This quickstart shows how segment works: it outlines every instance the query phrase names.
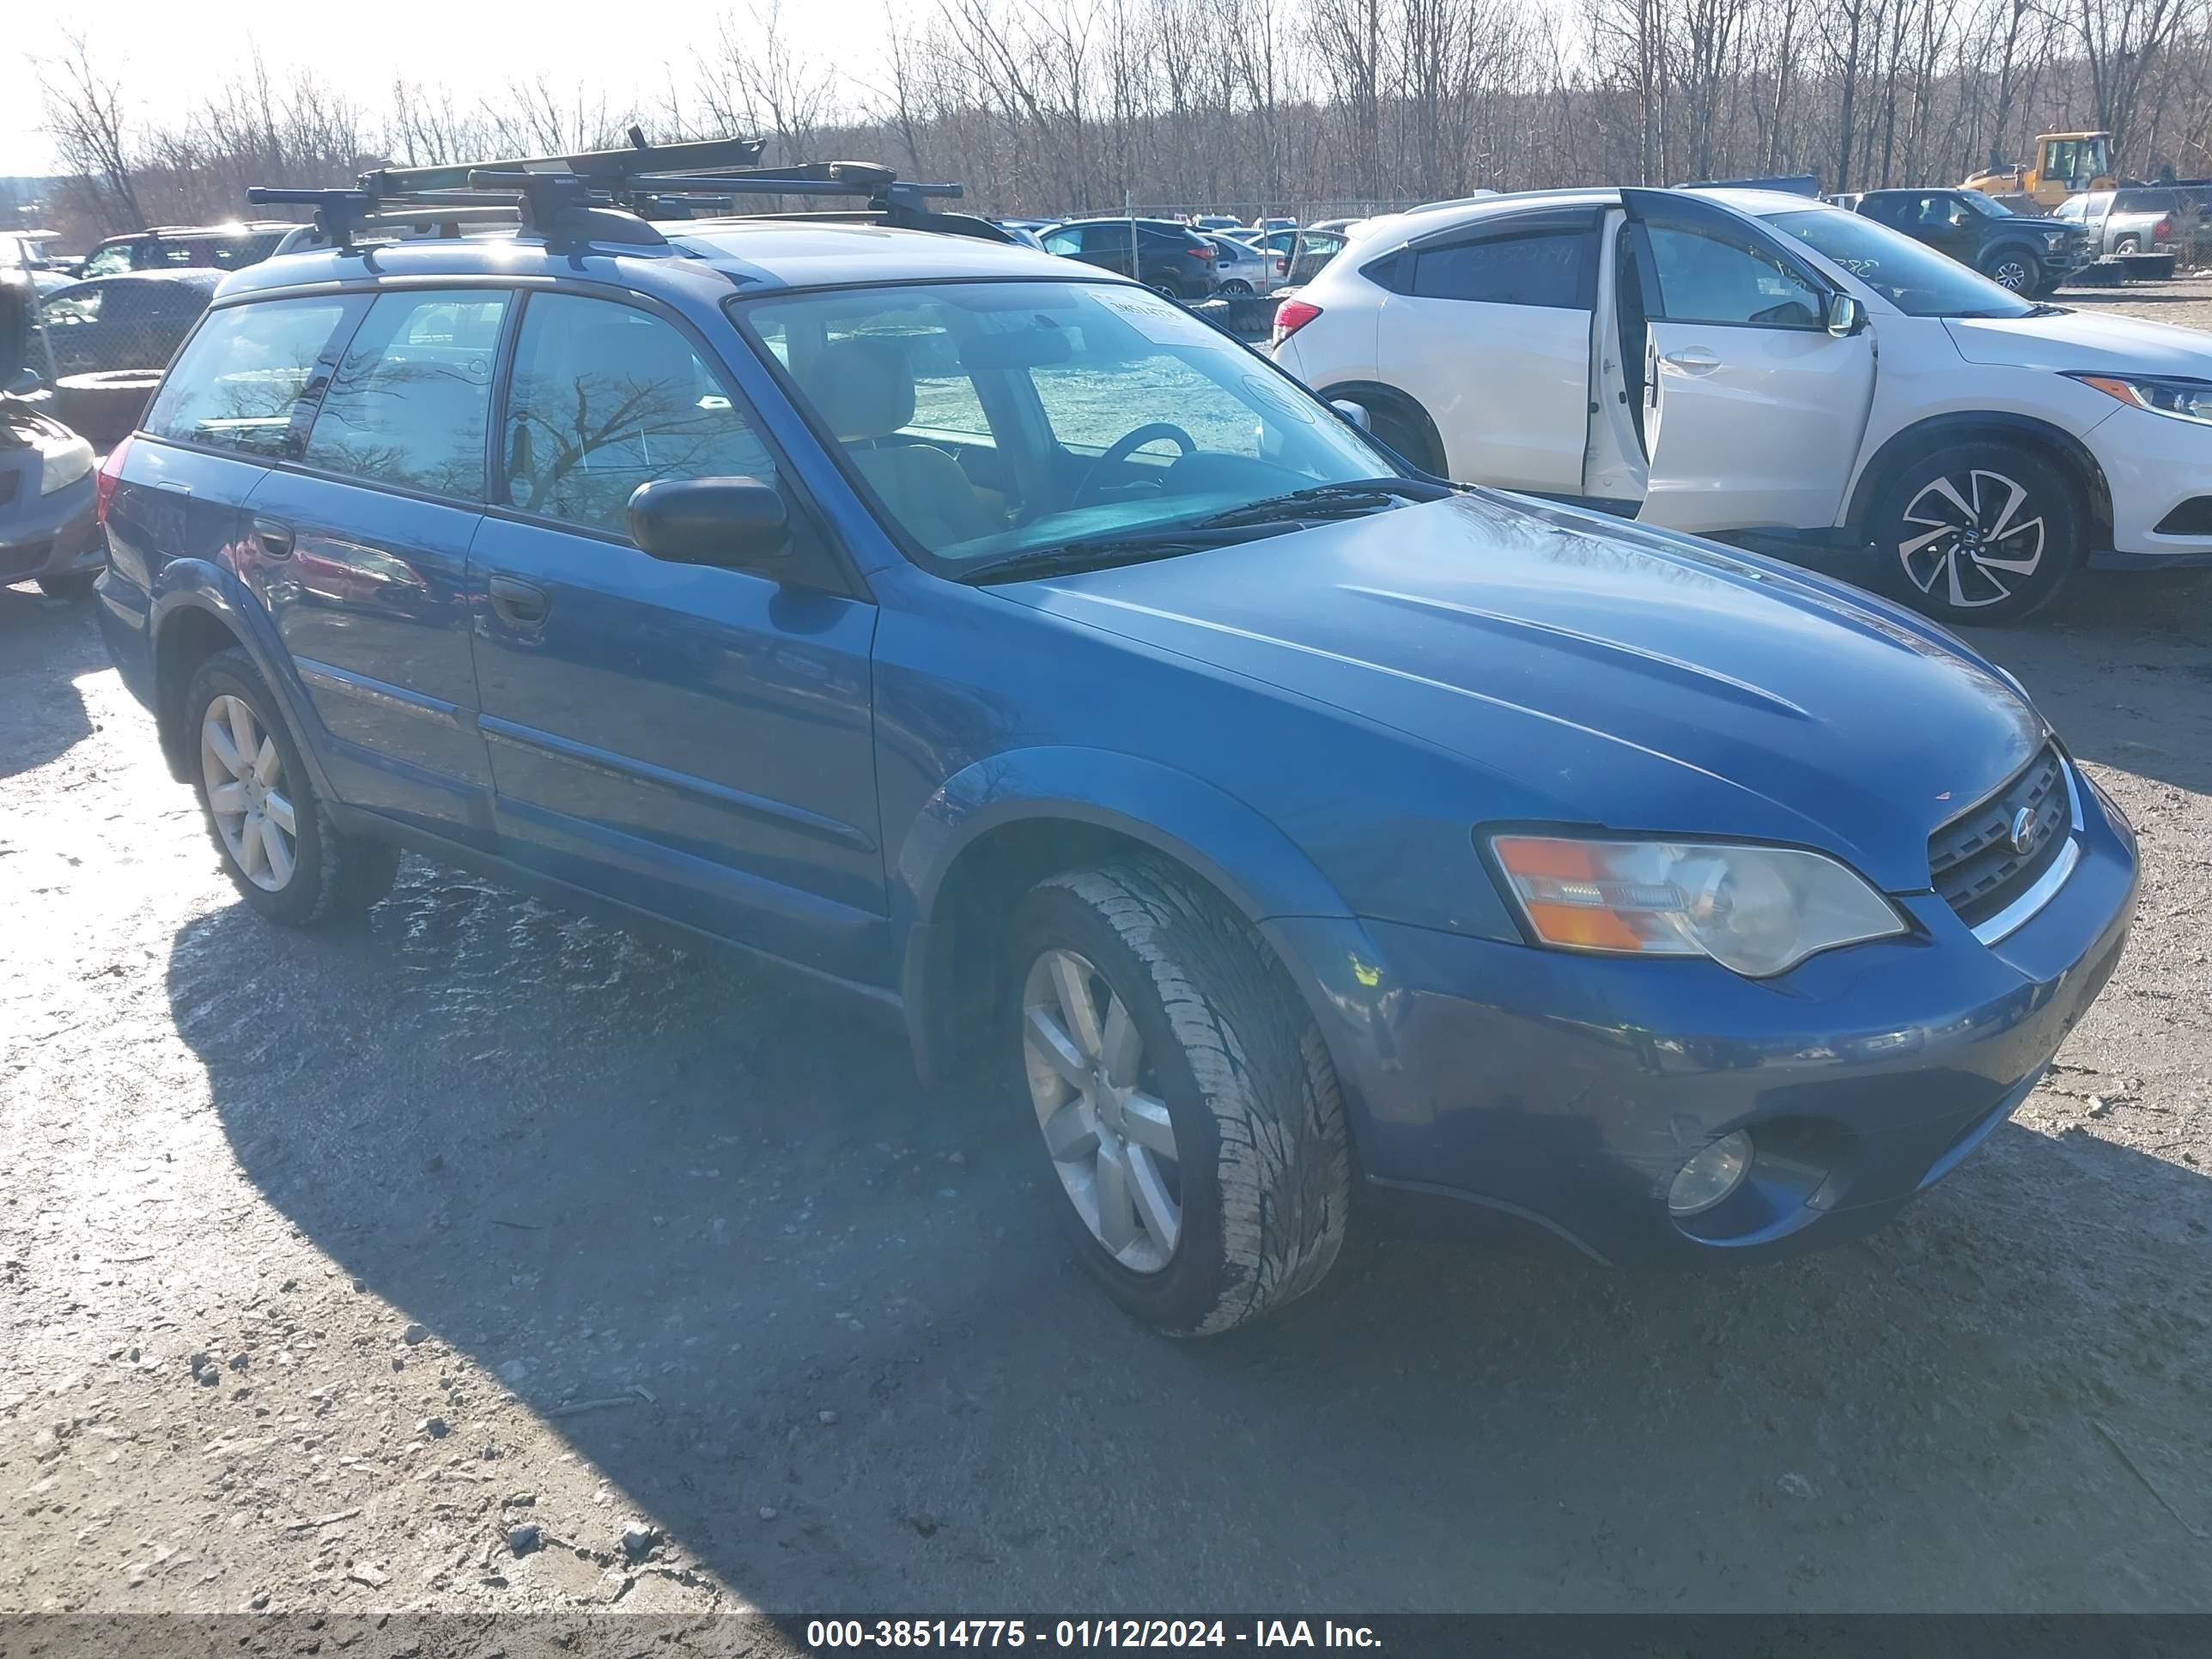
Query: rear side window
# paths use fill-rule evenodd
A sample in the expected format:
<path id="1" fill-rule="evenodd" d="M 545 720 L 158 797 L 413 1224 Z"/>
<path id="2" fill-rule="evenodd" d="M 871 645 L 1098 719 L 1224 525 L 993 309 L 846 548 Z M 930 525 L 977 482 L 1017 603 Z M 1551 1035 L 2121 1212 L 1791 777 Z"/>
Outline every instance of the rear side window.
<path id="1" fill-rule="evenodd" d="M 343 355 L 313 422 L 301 458 L 305 464 L 375 482 L 470 500 L 480 499 L 483 489 L 491 379 L 498 334 L 508 295 L 465 290 L 389 292 L 376 298 Z"/>
<path id="2" fill-rule="evenodd" d="M 1589 228 L 1560 228 L 1487 239 L 1449 246 L 1420 248 L 1414 262 L 1411 291 L 1419 297 L 1544 307 L 1588 309 L 1594 304 L 1597 258 L 1595 234 Z"/>
<path id="3" fill-rule="evenodd" d="M 627 537 L 629 499 L 640 484 L 657 480 L 742 476 L 775 483 L 777 471 L 769 453 L 740 415 L 719 378 L 677 328 L 658 318 L 616 302 L 569 295 L 540 294 L 529 300 L 519 333 L 502 441 L 507 501 L 514 507 L 608 534 Z"/>
<path id="4" fill-rule="evenodd" d="M 146 418 L 145 429 L 157 437 L 275 457 L 292 453 L 292 424 L 303 408 L 316 364 L 346 314 L 346 301 L 332 296 L 254 302 L 228 307 L 212 313 L 192 338 L 167 378 Z"/>

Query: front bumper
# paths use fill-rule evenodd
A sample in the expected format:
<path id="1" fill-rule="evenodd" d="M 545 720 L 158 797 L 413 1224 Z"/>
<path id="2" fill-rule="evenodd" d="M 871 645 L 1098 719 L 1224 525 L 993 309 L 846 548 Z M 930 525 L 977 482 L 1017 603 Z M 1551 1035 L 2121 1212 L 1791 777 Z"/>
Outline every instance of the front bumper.
<path id="1" fill-rule="evenodd" d="M 2118 557 L 2093 557 L 2093 564 L 2127 568 L 2193 568 L 2212 562 L 2212 534 L 2179 535 L 2161 532 L 2156 527 L 2185 502 L 2212 495 L 2212 428 L 2146 410 L 2122 406 L 2084 435 L 2107 482 L 2112 519 L 2112 549 Z"/>
<path id="2" fill-rule="evenodd" d="M 2048 905 L 2008 938 L 1984 946 L 1933 893 L 1901 898 L 1915 933 L 1817 956 L 1778 980 L 1749 981 L 1703 960 L 1650 961 L 1543 951 L 1399 925 L 1323 919 L 1277 920 L 1267 930 L 1306 991 L 1349 1096 L 1359 1158 L 1372 1195 L 1502 1210 L 1530 1219 L 1609 1262 L 1653 1263 L 1770 1254 L 1835 1242 L 1876 1225 L 1958 1164 L 2023 1100 L 2118 963 L 2133 910 L 2137 872 L 2133 839 L 2123 819 L 2084 780 L 2079 862 Z M 1667 1189 L 1684 1159 L 1721 1135 L 1748 1129 L 1758 1150 L 1745 1188 L 1708 1215 L 1680 1223 L 1667 1212 Z"/>
<path id="3" fill-rule="evenodd" d="M 105 546 L 95 523 L 95 481 L 90 474 L 47 495 L 37 495 L 36 457 L 27 462 L 27 474 L 19 482 L 14 498 L 0 505 L 0 585 L 57 576 L 83 569 L 96 568 L 104 562 Z"/>

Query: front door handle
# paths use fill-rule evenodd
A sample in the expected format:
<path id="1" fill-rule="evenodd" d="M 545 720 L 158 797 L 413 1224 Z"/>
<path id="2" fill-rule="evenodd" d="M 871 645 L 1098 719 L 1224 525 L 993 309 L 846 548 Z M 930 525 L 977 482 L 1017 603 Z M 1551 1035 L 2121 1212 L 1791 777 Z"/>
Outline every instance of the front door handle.
<path id="1" fill-rule="evenodd" d="M 1684 373 L 1693 374 L 1709 374 L 1720 366 L 1720 360 L 1717 353 L 1706 347 L 1690 347 L 1666 354 L 1662 359 L 1665 363 Z"/>
<path id="2" fill-rule="evenodd" d="M 266 556 L 275 560 L 289 557 L 295 549 L 295 532 L 290 526 L 270 519 L 258 518 L 252 521 L 252 530 L 254 540 Z"/>
<path id="3" fill-rule="evenodd" d="M 539 586 L 512 577 L 496 574 L 489 577 L 488 592 L 492 610 L 503 620 L 516 628 L 534 629 L 543 624 L 550 611 L 550 599 L 546 591 Z"/>

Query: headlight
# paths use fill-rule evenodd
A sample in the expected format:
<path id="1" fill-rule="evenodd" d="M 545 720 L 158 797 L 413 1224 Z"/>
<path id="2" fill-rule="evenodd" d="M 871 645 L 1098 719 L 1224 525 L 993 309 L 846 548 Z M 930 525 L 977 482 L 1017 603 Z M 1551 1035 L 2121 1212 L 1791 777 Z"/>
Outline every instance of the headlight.
<path id="1" fill-rule="evenodd" d="M 2069 239 L 2070 233 L 2060 230 L 2045 232 L 2047 246 L 2053 250 L 2063 247 Z"/>
<path id="2" fill-rule="evenodd" d="M 2212 382 L 2175 377 L 2123 376 L 2074 371 L 2069 376 L 2130 406 L 2191 422 L 2212 424 Z"/>
<path id="3" fill-rule="evenodd" d="M 1906 925 L 1892 905 L 1860 878 L 1833 860 L 1805 851 L 1721 843 L 1601 840 L 1509 835 L 1492 837 L 1492 848 L 1528 927 L 1540 942 L 1558 948 L 1614 953 L 1706 957 L 1747 977 L 1771 977 L 1822 950 L 1904 933 Z"/>
<path id="4" fill-rule="evenodd" d="M 40 494 L 51 494 L 77 481 L 93 470 L 94 453 L 90 445 L 83 437 L 73 434 L 66 441 L 42 450 Z"/>

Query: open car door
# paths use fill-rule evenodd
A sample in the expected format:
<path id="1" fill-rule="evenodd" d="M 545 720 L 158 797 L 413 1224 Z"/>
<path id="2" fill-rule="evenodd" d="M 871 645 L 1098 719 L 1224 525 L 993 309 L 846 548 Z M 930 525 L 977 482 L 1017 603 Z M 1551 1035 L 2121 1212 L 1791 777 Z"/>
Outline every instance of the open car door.
<path id="1" fill-rule="evenodd" d="M 1835 523 L 1864 432 L 1875 384 L 1875 343 L 1862 310 L 1756 221 L 1708 200 L 1669 190 L 1623 189 L 1624 234 L 1635 241 L 1646 333 L 1644 437 L 1650 466 L 1640 520 L 1683 531 L 1826 528 Z"/>

